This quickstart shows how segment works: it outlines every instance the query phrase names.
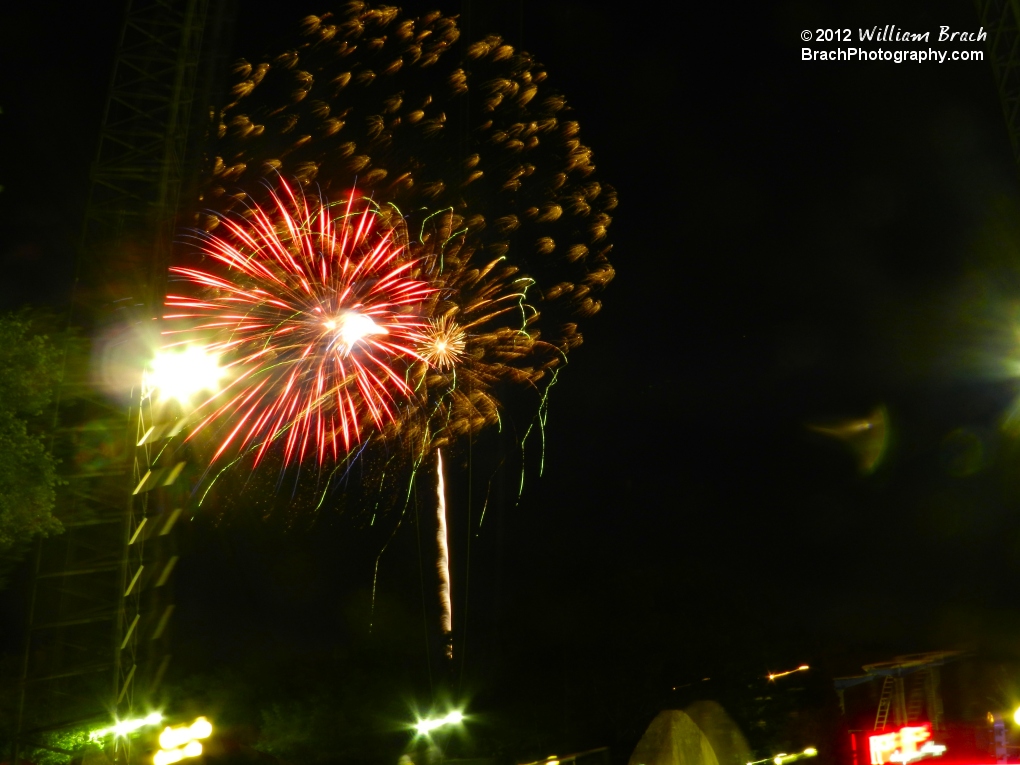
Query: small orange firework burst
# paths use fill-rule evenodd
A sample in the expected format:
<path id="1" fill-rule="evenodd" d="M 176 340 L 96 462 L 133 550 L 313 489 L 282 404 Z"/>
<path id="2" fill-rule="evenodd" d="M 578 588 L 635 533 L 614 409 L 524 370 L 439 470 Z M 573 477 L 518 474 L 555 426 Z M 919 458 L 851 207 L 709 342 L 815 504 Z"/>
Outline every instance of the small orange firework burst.
<path id="1" fill-rule="evenodd" d="M 419 354 L 430 365 L 441 371 L 449 371 L 455 367 L 462 357 L 466 347 L 466 333 L 448 315 L 436 320 L 431 320 L 429 327 L 422 332 L 423 340 L 418 349 Z"/>

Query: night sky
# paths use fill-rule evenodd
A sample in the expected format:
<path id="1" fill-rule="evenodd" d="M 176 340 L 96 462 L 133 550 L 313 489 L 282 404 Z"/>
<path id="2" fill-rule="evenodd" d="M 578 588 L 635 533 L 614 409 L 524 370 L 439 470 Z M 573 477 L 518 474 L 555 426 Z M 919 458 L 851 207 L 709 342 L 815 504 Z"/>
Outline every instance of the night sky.
<path id="1" fill-rule="evenodd" d="M 1020 546 L 1020 446 L 1004 424 L 1015 399 L 1020 313 L 1020 185 L 989 63 L 833 63 L 801 61 L 801 30 L 892 25 L 911 31 L 977 30 L 977 12 L 969 2 L 763 2 L 752 8 L 521 0 L 471 8 L 472 37 L 494 31 L 535 54 L 574 109 L 602 181 L 614 184 L 621 199 L 611 230 L 616 277 L 551 395 L 543 476 L 528 451 L 524 495 L 515 507 L 517 473 L 497 473 L 497 500 L 468 553 L 465 532 L 454 543 L 455 622 L 468 618 L 450 677 L 425 647 L 433 616 L 413 518 L 402 524 L 380 561 L 375 624 L 369 635 L 373 567 L 398 518 L 368 528 L 363 519 L 327 513 L 293 523 L 240 511 L 221 521 L 200 513 L 184 530 L 177 590 L 175 682 L 187 690 L 222 683 L 258 663 L 289 668 L 303 656 L 362 656 L 405 673 L 388 686 L 426 704 L 429 683 L 471 695 L 489 718 L 533 731 L 530 748 L 627 746 L 658 709 L 715 692 L 669 693 L 706 676 L 728 683 L 809 662 L 831 677 L 902 652 L 962 648 L 1014 659 Z M 64 305 L 122 4 L 41 3 L 4 7 L 1 17 L 0 306 Z M 282 32 L 329 3 L 241 1 L 233 55 L 253 58 L 282 46 Z M 878 468 L 865 475 L 847 445 L 806 427 L 866 417 L 881 406 L 888 414 L 889 445 Z M 454 529 L 479 508 L 498 448 L 490 440 L 452 468 Z M 458 13 L 460 3 L 414 3 L 402 7 Z M 980 49 L 981 44 L 930 44 L 946 50 Z"/>

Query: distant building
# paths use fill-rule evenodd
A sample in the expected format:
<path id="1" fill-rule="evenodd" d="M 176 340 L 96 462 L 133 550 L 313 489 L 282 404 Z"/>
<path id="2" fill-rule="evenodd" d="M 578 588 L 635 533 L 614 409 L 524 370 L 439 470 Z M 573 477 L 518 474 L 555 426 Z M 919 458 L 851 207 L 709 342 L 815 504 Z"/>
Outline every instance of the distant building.
<path id="1" fill-rule="evenodd" d="M 1020 763 L 1020 749 L 1013 714 L 1020 699 L 1011 688 L 1020 686 L 1016 663 L 989 661 L 953 651 L 942 651 L 898 656 L 889 661 L 865 665 L 862 674 L 835 679 L 835 687 L 849 732 L 848 761 L 855 765 L 907 765 L 924 760 L 938 760 L 939 765 L 982 765 L 986 763 Z"/>

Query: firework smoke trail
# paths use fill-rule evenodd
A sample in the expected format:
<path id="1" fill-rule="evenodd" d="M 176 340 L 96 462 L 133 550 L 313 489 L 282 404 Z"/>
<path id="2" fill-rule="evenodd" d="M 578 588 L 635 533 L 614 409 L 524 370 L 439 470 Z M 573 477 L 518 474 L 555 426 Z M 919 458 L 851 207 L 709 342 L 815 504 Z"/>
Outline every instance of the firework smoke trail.
<path id="1" fill-rule="evenodd" d="M 441 627 L 443 632 L 445 644 L 445 654 L 447 659 L 452 659 L 453 654 L 452 635 L 452 606 L 449 555 L 444 473 L 441 449 L 437 449 L 437 547 L 438 551 L 437 564 L 437 570 L 439 578 L 439 594 L 441 609 Z"/>

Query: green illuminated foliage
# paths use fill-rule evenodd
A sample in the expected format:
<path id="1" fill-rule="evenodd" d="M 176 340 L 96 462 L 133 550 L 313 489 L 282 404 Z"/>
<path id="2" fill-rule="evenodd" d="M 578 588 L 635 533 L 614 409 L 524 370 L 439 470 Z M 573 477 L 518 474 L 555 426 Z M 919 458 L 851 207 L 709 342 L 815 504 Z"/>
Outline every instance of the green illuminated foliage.
<path id="1" fill-rule="evenodd" d="M 61 524 L 52 514 L 57 483 L 56 463 L 47 446 L 45 435 L 45 414 L 53 399 L 60 373 L 60 353 L 49 338 L 35 331 L 31 320 L 23 314 L 0 316 L 0 583 L 5 568 L 22 554 L 33 537 L 61 532 Z"/>

